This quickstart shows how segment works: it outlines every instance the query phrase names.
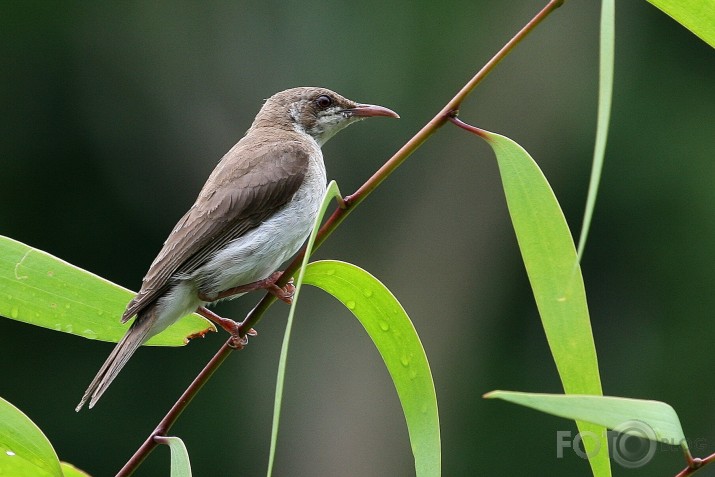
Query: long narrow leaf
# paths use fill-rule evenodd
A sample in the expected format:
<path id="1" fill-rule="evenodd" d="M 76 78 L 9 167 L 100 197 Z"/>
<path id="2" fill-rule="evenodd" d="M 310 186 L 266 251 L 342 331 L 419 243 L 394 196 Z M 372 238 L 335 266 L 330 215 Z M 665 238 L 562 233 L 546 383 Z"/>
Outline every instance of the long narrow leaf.
<path id="1" fill-rule="evenodd" d="M 306 267 L 312 251 L 317 234 L 328 206 L 335 198 L 342 200 L 338 186 L 335 181 L 331 181 L 328 185 L 306 247 L 306 251 L 295 285 L 295 291 L 289 313 L 281 349 L 277 374 L 270 447 L 267 477 L 271 476 L 275 460 L 275 456 L 282 403 L 287 357 L 295 312 Z"/>
<path id="2" fill-rule="evenodd" d="M 647 0 L 651 3 L 702 39 L 711 46 L 715 48 L 715 0 Z"/>
<path id="3" fill-rule="evenodd" d="M 318 287 L 337 298 L 360 322 L 380 352 L 398 393 L 407 425 L 415 461 L 416 475 L 420 477 L 439 476 L 441 471 L 440 430 L 435 388 L 428 362 L 420 340 L 409 318 L 398 301 L 384 285 L 367 272 L 351 264 L 335 261 L 321 261 L 307 265 L 303 283 Z"/>
<path id="4" fill-rule="evenodd" d="M 122 325 L 119 320 L 127 303 L 133 296 L 132 292 L 87 271 L 79 268 L 47 253 L 6 237 L 0 236 L 0 315 L 31 324 L 92 339 L 116 342 L 125 334 L 128 325 Z M 163 332 L 149 340 L 148 345 L 179 346 L 186 344 L 188 336 L 214 331 L 216 327 L 198 315 L 194 314 L 183 318 Z"/>
<path id="5" fill-rule="evenodd" d="M 170 477 L 191 477 L 192 473 L 188 451 L 184 443 L 180 438 L 174 436 L 168 437 L 158 436 L 154 439 L 161 444 L 168 445 L 171 454 L 170 465 Z"/>
<path id="6" fill-rule="evenodd" d="M 561 417 L 590 422 L 667 444 L 682 446 L 687 449 L 687 445 L 680 421 L 674 409 L 668 404 L 658 401 L 606 396 L 572 395 L 531 393 L 504 391 L 499 390 L 488 393 L 483 397 L 500 399 Z M 624 428 L 623 423 L 640 422 L 640 426 L 633 424 L 631 428 Z"/>
<path id="7" fill-rule="evenodd" d="M 91 477 L 89 474 L 66 462 L 61 462 L 61 466 L 63 474 L 63 477 Z"/>
<path id="8" fill-rule="evenodd" d="M 66 462 L 61 462 L 62 470 L 62 477 L 92 477 L 88 473 Z"/>
<path id="9" fill-rule="evenodd" d="M 49 441 L 38 427 L 22 412 L 4 399 L 0 398 L 0 475 L 19 477 L 59 477 L 63 475 L 57 455 Z"/>
<path id="10" fill-rule="evenodd" d="M 566 394 L 602 394 L 597 358 L 589 317 L 583 281 L 577 255 L 570 232 L 556 197 L 539 167 L 524 149 L 509 138 L 478 129 L 478 134 L 484 138 L 493 149 L 496 155 L 510 214 L 521 252 L 549 345 Z M 602 438 L 600 442 L 589 440 L 584 442 L 594 475 L 598 477 L 611 476 L 611 471 L 607 453 L 590 452 L 597 448 L 607 448 L 606 432 L 603 426 L 577 421 L 580 432 L 591 432 Z"/>
<path id="11" fill-rule="evenodd" d="M 611 111 L 614 75 L 615 41 L 615 0 L 602 0 L 600 34 L 599 86 L 597 122 L 592 168 L 583 221 L 578 247 L 578 256 L 582 259 L 591 223 L 604 162 Z"/>

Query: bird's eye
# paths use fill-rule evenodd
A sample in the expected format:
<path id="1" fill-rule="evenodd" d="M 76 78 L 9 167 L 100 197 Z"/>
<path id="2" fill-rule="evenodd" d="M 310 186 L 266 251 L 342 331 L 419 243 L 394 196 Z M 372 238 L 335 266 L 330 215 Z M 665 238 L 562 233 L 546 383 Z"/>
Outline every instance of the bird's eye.
<path id="1" fill-rule="evenodd" d="M 329 96 L 325 95 L 322 95 L 317 98 L 316 102 L 317 106 L 318 106 L 323 109 L 328 107 L 332 104 L 332 100 Z"/>

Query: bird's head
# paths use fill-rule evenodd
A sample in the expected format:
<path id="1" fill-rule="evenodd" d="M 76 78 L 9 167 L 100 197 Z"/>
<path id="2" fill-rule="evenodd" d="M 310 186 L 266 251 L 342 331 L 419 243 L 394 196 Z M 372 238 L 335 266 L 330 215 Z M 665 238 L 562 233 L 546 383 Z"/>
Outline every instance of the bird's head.
<path id="1" fill-rule="evenodd" d="M 254 123 L 253 128 L 260 127 L 277 127 L 288 128 L 300 133 L 309 134 L 321 146 L 340 130 L 351 124 L 367 117 L 381 116 L 399 118 L 398 114 L 389 109 L 381 106 L 357 103 L 327 89 L 315 87 L 302 87 L 286 90 L 278 93 L 266 100 Z"/>

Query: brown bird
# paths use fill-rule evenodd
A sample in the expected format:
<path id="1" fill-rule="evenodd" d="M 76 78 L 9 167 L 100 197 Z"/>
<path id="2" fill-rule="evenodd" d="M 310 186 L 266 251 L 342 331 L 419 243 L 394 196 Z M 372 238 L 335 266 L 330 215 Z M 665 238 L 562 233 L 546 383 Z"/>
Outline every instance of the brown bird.
<path id="1" fill-rule="evenodd" d="M 91 409 L 138 347 L 182 317 L 215 300 L 221 292 L 238 287 L 244 291 L 264 287 L 281 298 L 287 293 L 275 285 L 279 265 L 296 253 L 309 234 L 326 188 L 326 175 L 321 146 L 340 130 L 361 119 L 374 116 L 399 117 L 395 112 L 380 106 L 356 103 L 326 88 L 302 87 L 279 92 L 266 100 L 244 137 L 226 153 L 209 177 L 195 202 L 173 229 L 143 280 L 140 291 L 129 303 L 121 319 L 124 323 L 136 315 L 136 319 L 104 363 L 84 394 L 76 409 L 80 410 L 88 400 Z"/>

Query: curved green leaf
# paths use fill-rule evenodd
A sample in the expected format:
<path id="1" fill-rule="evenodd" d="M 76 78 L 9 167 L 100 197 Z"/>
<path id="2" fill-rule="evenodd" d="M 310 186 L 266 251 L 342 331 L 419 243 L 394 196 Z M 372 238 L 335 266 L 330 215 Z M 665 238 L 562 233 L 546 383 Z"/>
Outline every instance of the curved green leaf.
<path id="1" fill-rule="evenodd" d="M 441 458 L 439 420 L 435 389 L 427 358 L 418 336 L 409 318 L 400 304 L 387 288 L 373 276 L 352 264 L 336 261 L 319 261 L 308 265 L 305 270 L 304 283 L 321 288 L 342 302 L 359 320 L 380 352 L 396 388 L 406 419 L 418 477 L 439 476 L 441 471 Z"/>
<path id="2" fill-rule="evenodd" d="M 326 211 L 330 203 L 334 198 L 342 202 L 342 198 L 337 183 L 333 180 L 328 184 L 306 246 L 304 257 L 295 282 L 295 291 L 288 316 L 280 353 L 276 381 L 276 386 L 269 453 L 267 472 L 268 477 L 272 475 L 277 445 L 278 430 L 279 428 L 288 352 L 296 308 L 301 289 L 306 266 L 312 252 L 316 237 Z"/>
<path id="3" fill-rule="evenodd" d="M 173 436 L 169 437 L 158 436 L 154 438 L 158 442 L 169 446 L 171 454 L 171 468 L 170 477 L 191 477 L 192 475 L 188 451 L 185 445 L 181 439 Z"/>
<path id="4" fill-rule="evenodd" d="M 615 47 L 615 0 L 603 0 L 601 9 L 600 32 L 599 84 L 597 125 L 591 173 L 581 232 L 578 245 L 578 256 L 582 258 L 588 236 L 603 168 L 611 111 L 613 91 Z"/>
<path id="5" fill-rule="evenodd" d="M 605 396 L 548 394 L 504 391 L 499 390 L 488 393 L 483 397 L 500 399 L 558 416 L 602 425 L 610 429 L 623 430 L 637 436 L 672 445 L 680 445 L 687 450 L 687 443 L 676 411 L 668 404 L 658 401 Z M 632 421 L 641 422 L 645 427 L 630 429 L 623 429 L 622 424 Z"/>
<path id="6" fill-rule="evenodd" d="M 524 149 L 509 138 L 479 129 L 478 134 L 488 141 L 496 155 L 510 214 L 520 249 L 550 348 L 565 391 L 569 394 L 602 395 L 597 358 L 590 322 L 584 286 L 578 259 L 571 234 L 555 195 L 539 167 Z M 589 460 L 595 476 L 611 476 L 611 471 L 607 453 L 591 453 L 589 447 L 607 447 L 605 430 L 602 426 L 576 421 L 581 432 L 592 432 L 602 438 L 601 442 L 585 441 L 587 455 L 596 455 Z"/>
<path id="7" fill-rule="evenodd" d="M 16 477 L 59 477 L 63 475 L 57 455 L 49 441 L 38 427 L 21 411 L 4 399 L 0 398 L 0 475 L 4 475 Z"/>
<path id="8" fill-rule="evenodd" d="M 90 475 L 74 466 L 66 462 L 61 462 L 61 466 L 63 473 L 63 477 L 90 477 Z"/>
<path id="9" fill-rule="evenodd" d="M 715 48 L 715 0 L 647 0 L 652 4 L 684 26 L 711 46 Z"/>
<path id="10" fill-rule="evenodd" d="M 133 292 L 77 267 L 47 253 L 6 237 L 0 236 L 0 315 L 23 322 L 92 339 L 114 342 L 121 340 L 128 326 L 119 321 L 127 303 L 133 296 Z M 177 346 L 186 344 L 188 336 L 216 330 L 214 326 L 199 315 L 194 314 L 183 318 L 163 332 L 149 340 L 148 345 Z"/>

